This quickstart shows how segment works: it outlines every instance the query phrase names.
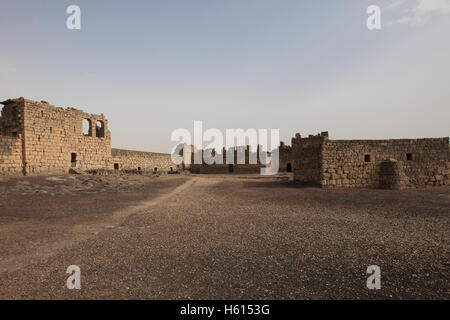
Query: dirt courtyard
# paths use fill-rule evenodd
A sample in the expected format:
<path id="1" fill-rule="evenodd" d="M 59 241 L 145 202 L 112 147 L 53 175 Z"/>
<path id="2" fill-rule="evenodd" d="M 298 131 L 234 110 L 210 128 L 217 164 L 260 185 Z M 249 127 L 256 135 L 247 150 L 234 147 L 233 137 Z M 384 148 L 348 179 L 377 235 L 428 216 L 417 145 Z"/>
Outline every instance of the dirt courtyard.
<path id="1" fill-rule="evenodd" d="M 450 299 L 450 187 L 440 187 L 394 191 L 363 189 L 331 190 L 301 187 L 281 176 L 263 177 L 256 175 L 169 175 L 157 177 L 135 176 L 67 176 L 59 176 L 6 179 L 0 180 L 0 299 L 11 299 L 294 299 Z M 368 290 L 366 270 L 371 264 L 381 267 L 381 290 Z M 81 290 L 68 290 L 66 268 L 75 264 L 81 268 Z"/>

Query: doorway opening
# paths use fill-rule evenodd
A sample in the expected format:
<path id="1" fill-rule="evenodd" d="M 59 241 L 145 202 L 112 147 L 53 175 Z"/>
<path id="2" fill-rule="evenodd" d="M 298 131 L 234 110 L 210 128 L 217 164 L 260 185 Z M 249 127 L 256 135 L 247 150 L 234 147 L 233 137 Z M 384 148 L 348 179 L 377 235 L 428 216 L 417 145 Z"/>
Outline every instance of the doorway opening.
<path id="1" fill-rule="evenodd" d="M 292 167 L 291 163 L 287 163 L 286 170 L 288 172 L 292 172 Z"/>
<path id="2" fill-rule="evenodd" d="M 71 167 L 76 167 L 77 161 L 77 154 L 75 153 L 71 153 Z"/>

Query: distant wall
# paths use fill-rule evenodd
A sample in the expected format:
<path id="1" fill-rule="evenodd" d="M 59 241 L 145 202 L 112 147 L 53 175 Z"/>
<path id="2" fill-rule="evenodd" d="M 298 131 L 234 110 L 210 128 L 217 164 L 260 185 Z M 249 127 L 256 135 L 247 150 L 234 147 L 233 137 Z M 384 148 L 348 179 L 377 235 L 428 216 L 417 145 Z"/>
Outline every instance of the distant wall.
<path id="1" fill-rule="evenodd" d="M 191 164 L 189 166 L 191 172 L 199 174 L 226 174 L 230 173 L 243 174 L 253 174 L 260 173 L 261 168 L 265 166 L 260 163 L 258 151 L 256 152 L 251 152 L 249 146 L 239 146 L 234 148 L 230 148 L 228 152 L 224 150 L 218 155 L 222 160 L 222 164 L 218 163 L 210 164 L 202 163 L 204 164 L 194 164 L 195 156 L 194 152 L 191 153 Z M 227 164 L 227 154 L 234 155 L 234 159 L 233 164 Z M 206 152 L 206 150 L 201 151 L 197 151 L 197 156 L 203 159 L 202 153 Z M 240 151 L 242 155 L 242 162 L 239 164 L 238 158 L 238 154 Z M 228 160 L 230 163 L 232 160 Z"/>
<path id="2" fill-rule="evenodd" d="M 170 154 L 125 150 L 112 148 L 111 150 L 113 166 L 118 167 L 118 170 L 139 170 L 145 173 L 155 172 L 155 167 L 159 173 L 166 173 L 171 171 L 176 171 L 181 168 L 172 162 Z"/>

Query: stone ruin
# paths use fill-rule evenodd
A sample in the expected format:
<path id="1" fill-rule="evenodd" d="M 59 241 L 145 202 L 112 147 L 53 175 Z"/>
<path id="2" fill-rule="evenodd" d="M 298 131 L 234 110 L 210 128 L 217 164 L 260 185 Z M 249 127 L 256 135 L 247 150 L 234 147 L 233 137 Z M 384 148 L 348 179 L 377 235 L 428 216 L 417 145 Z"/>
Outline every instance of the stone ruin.
<path id="1" fill-rule="evenodd" d="M 0 102 L 4 105 L 0 119 L 0 174 L 9 175 L 49 174 L 66 173 L 70 170 L 93 171 L 105 170 L 109 171 L 113 170 L 143 172 L 173 172 L 178 168 L 172 163 L 170 154 L 164 154 L 148 152 L 141 152 L 117 149 L 111 149 L 111 134 L 108 128 L 108 122 L 104 115 L 94 115 L 69 107 L 65 109 L 53 106 L 44 101 L 39 102 L 18 98 Z"/>
<path id="2" fill-rule="evenodd" d="M 205 174 L 225 174 L 229 173 L 246 174 L 253 174 L 260 173 L 260 169 L 265 166 L 265 158 L 264 161 L 259 153 L 261 146 L 257 146 L 257 150 L 252 151 L 250 145 L 245 146 L 240 146 L 232 147 L 227 150 L 224 148 L 216 154 L 216 150 L 197 150 L 191 145 L 190 165 L 186 166 L 192 173 Z M 218 157 L 221 163 L 207 164 L 203 160 L 203 156 L 206 151 L 211 152 L 212 155 Z M 195 164 L 195 158 L 197 157 L 202 160 L 202 164 Z M 228 157 L 232 157 L 232 159 L 227 159 Z M 266 154 L 270 156 L 270 152 Z M 240 152 L 241 158 L 239 155 Z"/>
<path id="3" fill-rule="evenodd" d="M 362 187 L 396 189 L 409 187 L 449 185 L 450 154 L 449 149 L 449 138 L 401 139 L 377 140 L 330 140 L 326 131 L 314 136 L 303 138 L 298 133 L 292 140 L 292 155 L 294 178 L 298 182 L 327 188 L 350 187 Z"/>
<path id="4" fill-rule="evenodd" d="M 69 107 L 65 109 L 53 106 L 44 101 L 39 102 L 19 98 L 4 101 L 0 121 L 0 174 L 7 175 L 51 174 L 66 173 L 70 170 L 93 171 L 114 171 L 138 173 L 170 173 L 185 169 L 198 174 L 227 173 L 259 173 L 262 165 L 258 150 L 252 152 L 249 146 L 237 147 L 229 151 L 235 155 L 233 164 L 227 164 L 225 160 L 225 150 L 222 150 L 223 164 L 206 164 L 174 165 L 170 154 L 111 149 L 111 134 L 108 128 L 108 122 L 104 115 L 94 115 Z M 365 187 L 395 189 L 432 185 L 436 186 L 449 185 L 449 138 L 370 140 L 330 140 L 326 132 L 304 138 L 298 133 L 292 140 L 292 146 L 287 146 L 282 141 L 279 147 L 279 172 L 293 172 L 294 180 L 304 184 L 329 188 L 348 187 Z M 242 163 L 238 162 L 237 151 L 245 152 L 245 158 Z M 191 163 L 194 163 L 195 152 L 205 152 L 191 150 Z M 249 161 L 256 154 L 256 163 Z"/>

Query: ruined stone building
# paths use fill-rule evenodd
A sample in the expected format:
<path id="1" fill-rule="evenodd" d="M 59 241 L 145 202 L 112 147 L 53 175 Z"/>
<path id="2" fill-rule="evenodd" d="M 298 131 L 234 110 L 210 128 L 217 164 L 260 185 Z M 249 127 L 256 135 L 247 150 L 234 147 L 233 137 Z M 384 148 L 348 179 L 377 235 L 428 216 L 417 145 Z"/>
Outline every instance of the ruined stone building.
<path id="1" fill-rule="evenodd" d="M 222 163 L 206 164 L 203 160 L 203 164 L 195 164 L 196 152 L 199 159 L 203 159 L 203 155 L 206 151 L 204 150 L 196 151 L 191 147 L 191 157 L 189 169 L 192 173 L 207 174 L 221 174 L 232 173 L 245 174 L 260 173 L 260 169 L 265 166 L 259 154 L 259 147 L 253 152 L 251 151 L 251 147 L 247 145 L 248 146 L 238 146 L 228 149 L 228 151 L 224 148 L 221 152 L 216 154 L 220 158 Z M 213 156 L 216 156 L 215 150 L 207 150 L 211 151 Z M 232 155 L 233 161 L 226 159 Z M 239 153 L 243 154 L 240 161 L 239 159 Z"/>
<path id="2" fill-rule="evenodd" d="M 149 173 L 172 172 L 186 169 L 198 174 L 225 173 L 259 173 L 265 162 L 260 160 L 259 149 L 253 153 L 249 146 L 231 148 L 228 153 L 234 154 L 233 164 L 227 164 L 225 149 L 218 156 L 223 158 L 223 164 L 194 164 L 195 157 L 202 159 L 203 151 L 190 150 L 191 164 L 174 165 L 170 154 L 111 149 L 111 134 L 108 128 L 108 122 L 103 114 L 94 115 L 69 107 L 65 109 L 53 106 L 44 101 L 38 102 L 19 98 L 0 102 L 4 105 L 0 119 L 0 174 L 15 175 L 66 173 L 71 169 L 87 171 L 105 170 L 127 172 Z M 298 133 L 292 140 L 292 146 L 286 146 L 282 141 L 279 148 L 279 172 L 293 172 L 294 179 L 302 183 L 332 188 L 339 187 L 364 187 L 401 188 L 413 186 L 442 185 L 449 185 L 449 138 L 376 140 L 329 140 L 327 131 L 318 135 L 302 138 Z M 238 153 L 246 155 L 239 162 Z"/>
<path id="3" fill-rule="evenodd" d="M 111 135 L 108 129 L 108 122 L 103 114 L 99 115 L 94 115 L 69 107 L 65 109 L 53 106 L 44 101 L 37 102 L 21 98 L 0 102 L 4 105 L 0 119 L 0 174 L 7 174 L 11 175 L 22 174 L 26 175 L 33 174 L 67 173 L 71 168 L 85 171 L 94 170 L 126 170 L 169 171 L 174 168 L 170 155 L 146 152 L 139 152 L 115 149 L 111 150 Z"/>
<path id="4" fill-rule="evenodd" d="M 357 187 L 390 188 L 399 189 L 407 187 L 432 185 L 434 186 L 449 185 L 450 154 L 449 149 L 449 138 L 405 139 L 375 140 L 329 140 L 327 131 L 318 135 L 302 138 L 298 133 L 292 140 L 292 154 L 294 179 L 303 183 L 317 185 L 323 187 Z"/>

